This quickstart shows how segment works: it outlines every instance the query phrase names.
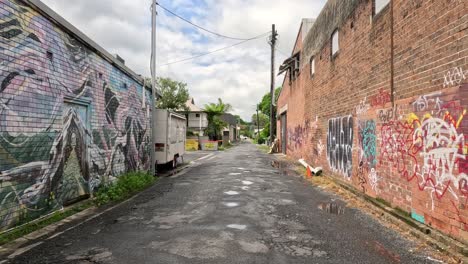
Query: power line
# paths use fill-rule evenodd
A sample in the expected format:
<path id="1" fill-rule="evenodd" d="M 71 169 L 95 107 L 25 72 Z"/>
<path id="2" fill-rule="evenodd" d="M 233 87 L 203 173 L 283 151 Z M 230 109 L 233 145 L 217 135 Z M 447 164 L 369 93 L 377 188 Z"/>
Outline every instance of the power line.
<path id="1" fill-rule="evenodd" d="M 277 47 L 274 49 L 283 55 L 287 57 L 290 57 L 292 55 L 288 55 L 288 54 Z"/>
<path id="2" fill-rule="evenodd" d="M 158 3 L 156 4 L 158 5 L 167 12 L 193 26 L 199 29 L 212 34 L 216 35 L 216 36 L 234 40 L 246 40 L 244 41 L 256 39 L 258 37 L 246 38 L 242 38 L 232 37 L 217 33 L 213 31 L 207 29 L 196 24 L 195 24 L 189 20 L 182 17 Z"/>
<path id="3" fill-rule="evenodd" d="M 228 49 L 239 45 L 247 42 L 253 40 L 261 38 L 270 33 L 271 32 L 267 32 L 263 34 L 250 39 L 247 39 L 229 46 L 228 46 L 211 51 L 205 53 L 199 54 L 195 56 L 179 60 L 171 62 L 166 63 L 161 65 L 158 65 L 158 67 L 162 67 L 174 64 L 191 60 L 204 56 L 211 54 Z"/>

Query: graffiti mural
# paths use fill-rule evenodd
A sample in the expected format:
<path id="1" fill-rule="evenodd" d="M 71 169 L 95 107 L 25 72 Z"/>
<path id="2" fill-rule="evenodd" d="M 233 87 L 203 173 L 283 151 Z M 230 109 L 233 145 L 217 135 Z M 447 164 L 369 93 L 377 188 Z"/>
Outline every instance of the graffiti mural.
<path id="1" fill-rule="evenodd" d="M 377 160 L 377 145 L 376 128 L 376 124 L 374 120 L 368 120 L 364 121 L 358 121 L 358 140 L 359 154 L 358 152 L 359 160 L 359 167 L 357 173 L 358 178 L 360 186 L 363 192 L 366 192 L 366 183 L 370 183 L 369 184 L 376 193 L 377 191 L 377 186 L 378 178 L 376 170 Z"/>
<path id="2" fill-rule="evenodd" d="M 461 126 L 467 111 L 456 101 L 444 103 L 442 91 L 418 97 L 412 104 L 414 112 L 407 114 L 406 120 L 389 122 L 384 124 L 381 129 L 381 142 L 380 149 L 382 159 L 389 163 L 404 178 L 408 181 L 417 180 L 419 190 L 429 192 L 431 199 L 431 209 L 434 210 L 434 199 L 442 199 L 447 193 L 456 201 L 460 201 L 460 196 L 466 196 L 465 188 L 468 177 L 463 168 L 467 157 L 465 150 L 466 144 L 466 137 Z M 459 88 L 463 90 L 468 87 Z"/>
<path id="3" fill-rule="evenodd" d="M 93 52 L 80 42 L 60 29 L 21 1 L 0 0 L 0 114 L 0 228 L 6 228 L 28 219 L 32 219 L 59 208 L 67 203 L 88 195 L 102 184 L 111 181 L 122 173 L 135 170 L 147 170 L 149 166 L 148 160 L 149 120 L 144 106 L 149 104 L 149 93 L 140 84 Z"/>
<path id="4" fill-rule="evenodd" d="M 334 118 L 330 119 L 328 123 L 327 146 L 327 157 L 329 164 L 330 168 L 335 171 L 340 173 L 346 177 L 350 178 L 352 173 L 352 158 L 353 136 L 353 116 L 347 116 L 343 117 Z"/>

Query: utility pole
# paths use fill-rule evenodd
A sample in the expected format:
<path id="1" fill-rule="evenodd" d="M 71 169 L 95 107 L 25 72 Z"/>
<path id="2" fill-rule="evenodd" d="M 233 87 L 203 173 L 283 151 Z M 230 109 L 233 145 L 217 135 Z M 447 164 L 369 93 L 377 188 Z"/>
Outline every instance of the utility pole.
<path id="1" fill-rule="evenodd" d="M 152 18 L 152 23 L 151 46 L 151 60 L 150 65 L 152 85 L 152 98 L 151 102 L 152 107 L 151 120 L 151 138 L 150 142 L 151 144 L 150 148 L 151 154 L 151 173 L 154 177 L 156 173 L 155 141 L 156 131 L 154 116 L 156 111 L 156 104 L 157 100 L 156 94 L 157 90 L 156 85 L 156 32 L 157 0 L 153 0 L 151 8 Z"/>
<path id="2" fill-rule="evenodd" d="M 275 47 L 277 39 L 278 34 L 275 28 L 275 24 L 272 24 L 272 35 L 270 36 L 271 56 L 271 81 L 270 94 L 271 98 L 270 109 L 270 136 L 269 143 L 272 144 L 274 140 L 274 130 L 273 132 L 275 117 L 274 113 L 275 97 Z"/>
<path id="3" fill-rule="evenodd" d="M 260 137 L 259 132 L 260 134 L 259 127 L 259 104 L 257 104 L 257 110 L 256 108 L 257 116 L 257 142 L 258 144 L 258 140 Z"/>

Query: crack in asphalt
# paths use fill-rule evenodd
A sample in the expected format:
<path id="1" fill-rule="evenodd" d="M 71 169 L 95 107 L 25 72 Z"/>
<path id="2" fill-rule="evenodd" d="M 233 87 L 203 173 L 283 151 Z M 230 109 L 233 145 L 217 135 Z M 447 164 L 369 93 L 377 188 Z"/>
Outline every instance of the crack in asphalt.
<path id="1" fill-rule="evenodd" d="M 416 251 L 414 243 L 406 240 L 393 230 L 386 229 L 375 220 L 356 209 L 345 208 L 345 204 L 333 195 L 306 184 L 304 180 L 291 169 L 272 161 L 272 157 L 262 153 L 253 144 L 244 143 L 227 151 L 202 159 L 197 160 L 196 166 L 191 166 L 175 177 L 165 177 L 130 202 L 107 212 L 86 223 L 53 238 L 10 260 L 11 263 L 227 263 L 433 263 L 424 253 Z"/>

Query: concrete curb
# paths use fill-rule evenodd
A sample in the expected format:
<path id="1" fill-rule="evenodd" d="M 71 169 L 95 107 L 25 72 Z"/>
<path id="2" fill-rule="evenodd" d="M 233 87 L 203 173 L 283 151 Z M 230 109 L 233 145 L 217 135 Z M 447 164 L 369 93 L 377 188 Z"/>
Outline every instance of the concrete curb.
<path id="1" fill-rule="evenodd" d="M 403 222 L 411 235 L 419 239 L 424 241 L 424 243 L 439 251 L 455 256 L 461 260 L 461 263 L 468 263 L 468 246 L 461 242 L 452 238 L 429 226 L 420 223 L 408 217 L 403 215 L 394 209 L 379 202 L 373 198 L 361 192 L 341 181 L 332 177 L 326 176 L 318 176 L 321 177 L 325 177 L 344 189 L 351 193 L 357 198 L 372 205 L 372 209 L 379 213 L 387 221 L 400 227 Z M 289 163 L 302 168 L 302 164 L 285 156 L 274 156 L 273 158 L 277 160 Z"/>
<path id="2" fill-rule="evenodd" d="M 24 236 L 16 239 L 1 246 L 0 247 L 0 256 L 5 256 L 10 254 L 16 251 L 25 245 L 33 242 L 39 238 L 45 236 L 49 235 L 53 233 L 60 227 L 66 224 L 78 219 L 82 219 L 95 213 L 98 211 L 98 207 L 92 206 L 89 208 L 85 209 L 82 211 L 65 218 L 55 223 L 51 224 Z M 72 206 L 79 206 L 79 204 Z"/>

